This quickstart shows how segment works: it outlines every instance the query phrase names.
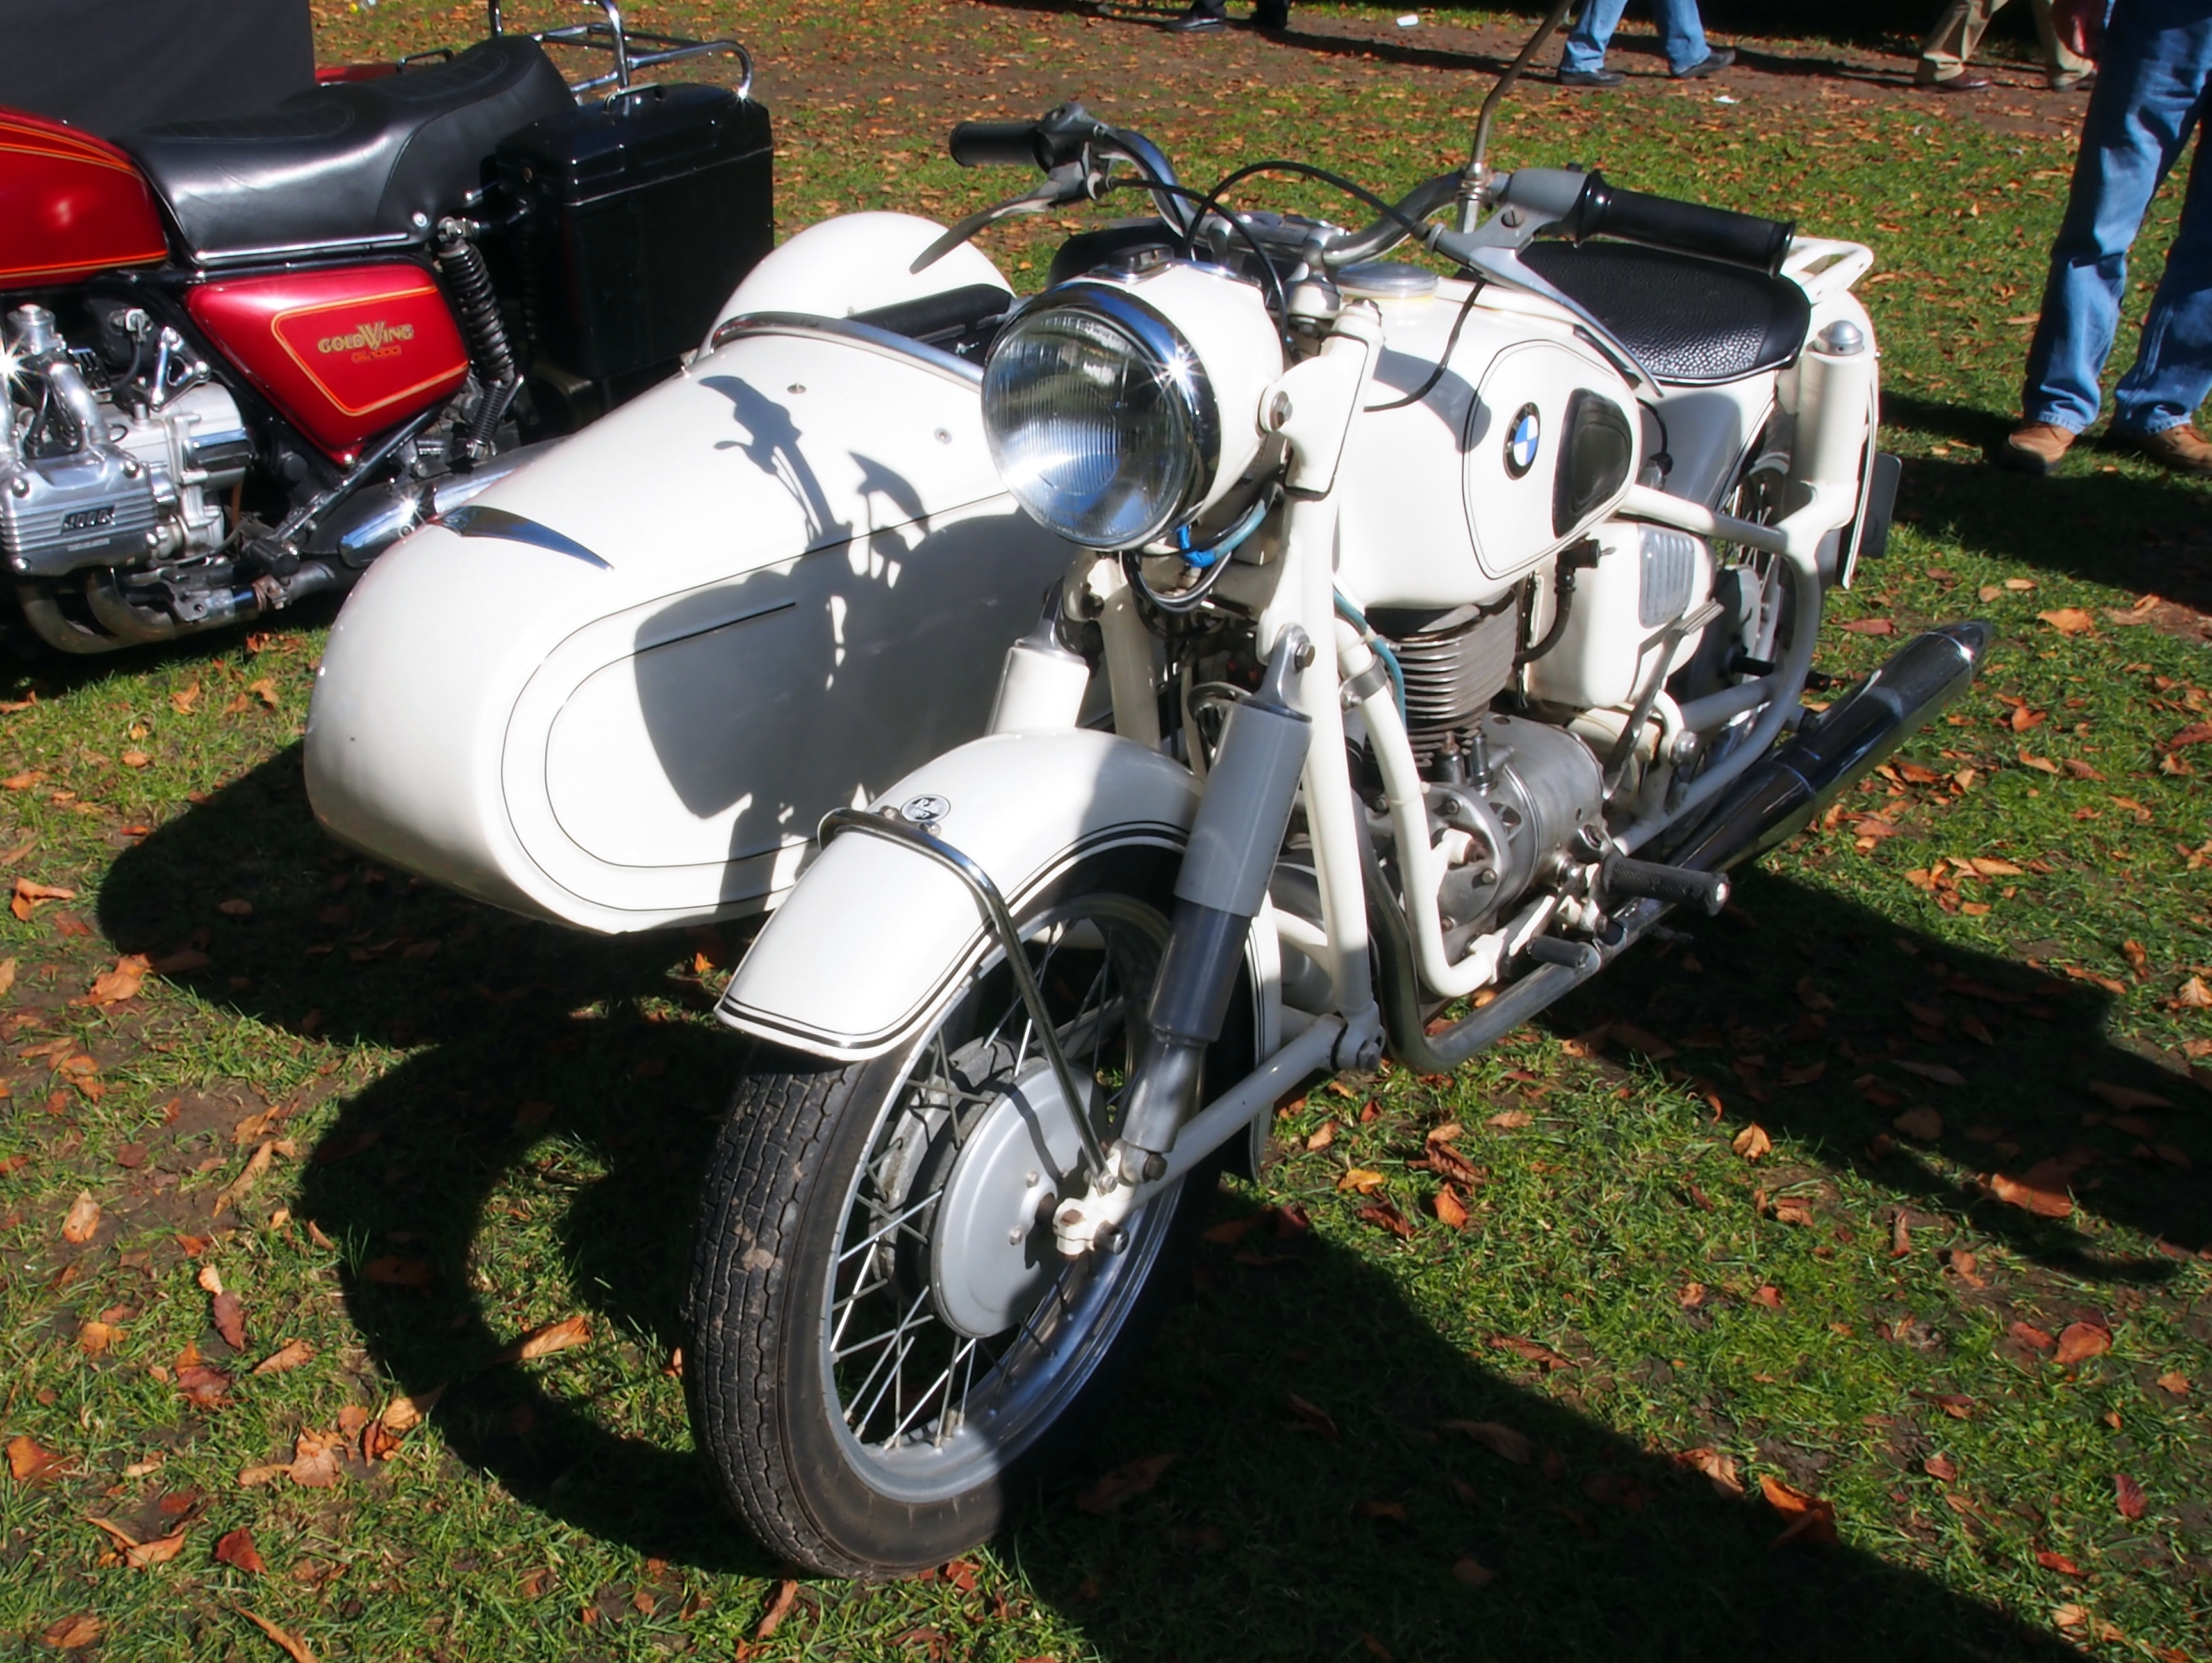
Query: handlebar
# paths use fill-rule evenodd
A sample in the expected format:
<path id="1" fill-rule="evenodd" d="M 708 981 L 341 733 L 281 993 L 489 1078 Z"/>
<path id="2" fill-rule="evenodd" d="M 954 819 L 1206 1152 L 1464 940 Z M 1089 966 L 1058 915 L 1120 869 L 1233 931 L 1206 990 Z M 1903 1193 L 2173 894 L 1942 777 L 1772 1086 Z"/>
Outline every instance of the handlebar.
<path id="1" fill-rule="evenodd" d="M 1052 164 L 1044 153 L 1040 124 L 1033 122 L 963 121 L 953 127 L 947 144 L 951 161 L 964 167 L 988 166 L 1034 167 L 1048 172 Z"/>
<path id="2" fill-rule="evenodd" d="M 1600 173 L 1590 173 L 1572 212 L 1560 222 L 1559 229 L 1577 240 L 1601 234 L 1749 268 L 1772 276 L 1779 272 L 1795 231 L 1795 222 L 1783 222 L 1611 186 Z"/>

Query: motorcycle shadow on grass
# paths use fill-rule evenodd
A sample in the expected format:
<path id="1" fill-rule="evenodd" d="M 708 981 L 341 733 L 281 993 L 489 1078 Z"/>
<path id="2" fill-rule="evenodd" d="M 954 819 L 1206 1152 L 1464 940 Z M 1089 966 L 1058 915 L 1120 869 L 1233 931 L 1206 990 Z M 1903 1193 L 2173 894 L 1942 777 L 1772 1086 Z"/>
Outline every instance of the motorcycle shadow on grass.
<path id="1" fill-rule="evenodd" d="M 284 1036 L 407 1046 L 412 1052 L 350 1098 L 306 1158 L 296 1211 L 343 1244 L 347 1310 L 379 1368 L 410 1393 L 446 1388 L 433 1414 L 453 1456 L 567 1526 L 702 1571 L 769 1576 L 780 1569 L 728 1520 L 689 1442 L 676 1384 L 659 1371 L 676 1344 L 696 1183 L 744 1047 L 710 1023 L 686 935 L 604 941 L 524 922 L 368 869 L 313 827 L 293 750 L 253 771 L 118 859 L 100 892 L 100 922 L 119 950 L 165 955 L 198 942 L 210 962 L 179 980 Z M 1498 1652 L 1702 1657 L 1732 1654 L 2063 1657 L 2069 1649 L 1872 1555 L 1772 1550 L 1775 1520 L 1604 1428 L 1601 1385 L 1578 1373 L 1565 1389 L 1529 1390 L 1475 1362 L 1402 1297 L 1396 1267 L 1310 1237 L 1260 1268 L 1207 1247 L 1195 1299 L 1177 1306 L 1079 1468 L 1000 1551 L 1108 1659 L 1354 1656 L 1369 1634 L 1401 1659 Z M 2023 972 L 1896 926 L 1806 885 L 1761 877 L 1742 889 L 1755 929 L 1727 919 L 1700 928 L 1701 974 L 1647 950 L 1632 956 L 1553 1024 L 1564 1032 L 1621 1017 L 1670 1029 L 1732 1010 L 1749 1026 L 1794 1020 L 1792 987 L 1808 974 L 1838 999 L 1828 1033 L 1869 1048 L 1909 970 L 2013 991 Z M 2033 1150 L 2079 1131 L 2081 1078 L 2175 1085 L 2100 1037 L 2101 999 L 2075 995 L 2046 1023 L 1992 1006 L 2003 1043 L 1972 1055 L 1971 1088 Z M 2038 1258 L 2115 1283 L 2164 1268 L 2113 1258 L 2073 1222 L 2015 1219 L 1893 1155 L 1876 1175 Z M 1758 1118 L 1850 1163 L 1886 1120 L 1844 1091 L 1773 1094 Z M 2204 1240 L 2204 1199 L 2182 1185 L 2138 1184 L 2125 1155 L 2097 1211 L 2151 1234 Z M 492 1364 L 526 1321 L 587 1311 L 599 1343 L 539 1372 Z M 1157 1488 L 1102 1518 L 1071 1507 L 1079 1482 L 1124 1460 L 1177 1454 Z M 1534 1441 L 1525 1466 L 1436 1435 L 1437 1419 L 1503 1422 Z M 1285 1408 L 1290 1392 L 1321 1406 L 1337 1435 Z M 1451 1574 L 1462 1554 L 1498 1575 L 1480 1589 Z M 558 1313 L 524 1298 L 554 1283 L 565 1290 Z M 246 920 L 215 911 L 230 895 L 254 901 Z"/>

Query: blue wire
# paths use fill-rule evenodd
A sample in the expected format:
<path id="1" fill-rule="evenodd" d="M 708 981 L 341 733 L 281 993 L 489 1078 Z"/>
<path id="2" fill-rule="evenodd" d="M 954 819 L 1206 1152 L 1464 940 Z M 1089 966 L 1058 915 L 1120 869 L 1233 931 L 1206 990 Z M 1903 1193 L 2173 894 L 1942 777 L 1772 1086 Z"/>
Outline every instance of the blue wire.
<path id="1" fill-rule="evenodd" d="M 1407 720 L 1406 687 L 1402 669 L 1392 650 L 1372 628 L 1361 612 L 1340 592 L 1334 592 L 1335 610 L 1360 632 L 1362 638 L 1383 664 L 1393 684 L 1395 700 L 1401 722 Z"/>

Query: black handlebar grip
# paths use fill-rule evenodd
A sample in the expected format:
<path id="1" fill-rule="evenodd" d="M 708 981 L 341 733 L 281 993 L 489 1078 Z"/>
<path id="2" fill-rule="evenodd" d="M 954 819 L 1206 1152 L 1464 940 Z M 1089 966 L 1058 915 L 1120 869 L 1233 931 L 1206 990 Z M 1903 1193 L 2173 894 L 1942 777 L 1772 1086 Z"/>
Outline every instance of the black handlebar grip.
<path id="1" fill-rule="evenodd" d="M 951 160 L 962 167 L 1011 166 L 1046 168 L 1038 124 L 1034 122 L 963 121 L 954 125 L 947 145 Z"/>
<path id="2" fill-rule="evenodd" d="M 1635 860 L 1615 854 L 1607 858 L 1601 867 L 1601 885 L 1608 895 L 1618 898 L 1649 898 L 1674 904 L 1698 906 L 1709 915 L 1717 915 L 1727 903 L 1731 889 L 1730 879 L 1725 875 Z"/>
<path id="3" fill-rule="evenodd" d="M 1606 235 L 1747 267 L 1774 276 L 1779 272 L 1795 229 L 1795 222 L 1781 222 L 1692 203 L 1613 188 L 1595 173 L 1578 208 L 1572 230 L 1577 236 Z"/>

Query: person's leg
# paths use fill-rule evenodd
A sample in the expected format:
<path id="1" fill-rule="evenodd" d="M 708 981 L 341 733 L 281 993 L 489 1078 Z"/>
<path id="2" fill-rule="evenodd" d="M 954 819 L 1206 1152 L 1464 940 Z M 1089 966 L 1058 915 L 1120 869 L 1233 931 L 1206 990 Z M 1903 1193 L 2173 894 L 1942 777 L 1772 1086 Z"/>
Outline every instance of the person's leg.
<path id="1" fill-rule="evenodd" d="M 2095 420 L 2100 405 L 2099 378 L 2112 343 L 2126 279 L 2128 252 L 2154 190 L 2178 155 L 2187 130 L 2176 126 L 2202 96 L 2202 72 L 2186 86 L 2187 67 L 2175 58 L 2176 38 L 2191 32 L 2157 27 L 2166 8 L 2157 0 L 2118 8 L 2088 107 L 2066 212 L 2054 244 L 2039 320 L 2030 347 L 2022 396 L 2024 420 L 2081 433 Z"/>
<path id="2" fill-rule="evenodd" d="M 2035 25 L 2048 69 L 2050 82 L 2056 90 L 2071 87 L 2095 69 L 2094 62 L 2075 53 L 2059 39 L 2053 16 L 2054 0 L 2031 0 Z"/>
<path id="3" fill-rule="evenodd" d="M 1918 85 L 1933 85 L 1960 76 L 1988 27 L 1991 13 L 2004 0 L 1950 0 L 1923 43 L 1916 74 Z"/>
<path id="4" fill-rule="evenodd" d="M 1609 41 L 1620 24 L 1627 0 L 1585 0 L 1580 15 L 1566 39 L 1561 62 L 1562 71 L 1589 73 L 1602 70 Z"/>
<path id="5" fill-rule="evenodd" d="M 2200 112 L 2191 175 L 2178 231 L 2143 327 L 2137 360 L 2116 388 L 2114 428 L 2148 435 L 2187 426 L 2212 390 L 2212 165 L 2206 161 L 2205 116 Z"/>
<path id="6" fill-rule="evenodd" d="M 1704 62 L 1710 54 L 1701 21 L 1697 0 L 1652 0 L 1654 15 L 1670 71 L 1679 76 Z"/>

